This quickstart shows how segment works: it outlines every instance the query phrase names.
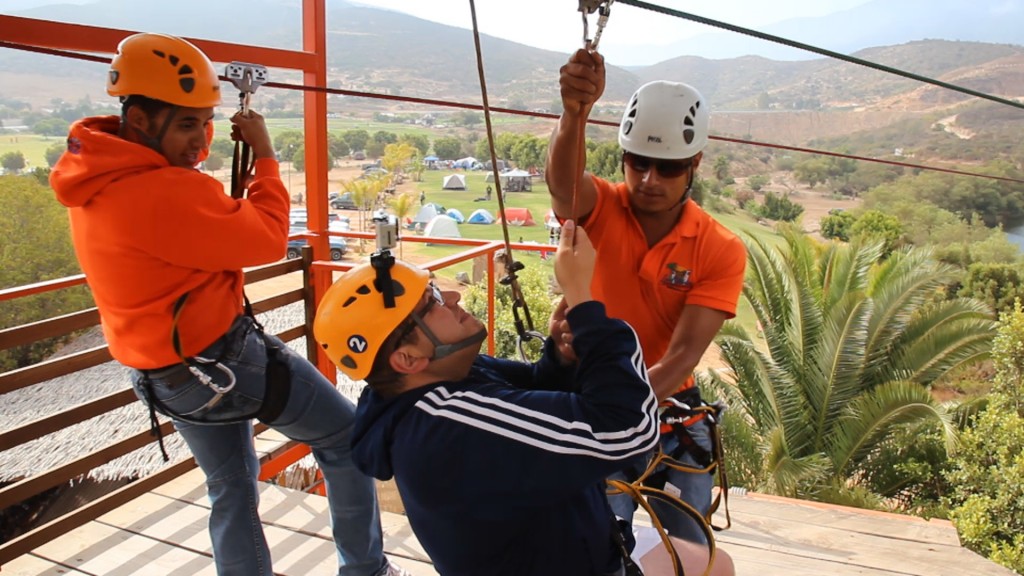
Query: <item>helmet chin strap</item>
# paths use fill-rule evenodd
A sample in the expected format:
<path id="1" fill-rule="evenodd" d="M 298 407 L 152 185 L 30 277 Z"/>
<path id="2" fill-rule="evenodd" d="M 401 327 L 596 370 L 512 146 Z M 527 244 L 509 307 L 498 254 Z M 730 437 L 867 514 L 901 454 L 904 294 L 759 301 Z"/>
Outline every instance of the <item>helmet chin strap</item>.
<path id="1" fill-rule="evenodd" d="M 414 321 L 436 348 L 429 360 L 439 360 L 461 350 L 480 343 L 486 339 L 488 331 L 484 328 L 472 335 L 454 343 L 446 344 L 442 343 L 417 314 L 413 313 L 412 317 Z"/>
<path id="2" fill-rule="evenodd" d="M 155 137 L 150 136 L 140 129 L 134 126 L 130 127 L 135 133 L 141 144 L 149 148 L 164 156 L 161 143 L 163 138 L 169 129 L 175 117 L 179 107 L 175 105 L 170 105 L 168 109 L 169 111 L 160 129 Z M 121 121 L 122 127 L 128 127 L 126 110 L 121 117 Z"/>

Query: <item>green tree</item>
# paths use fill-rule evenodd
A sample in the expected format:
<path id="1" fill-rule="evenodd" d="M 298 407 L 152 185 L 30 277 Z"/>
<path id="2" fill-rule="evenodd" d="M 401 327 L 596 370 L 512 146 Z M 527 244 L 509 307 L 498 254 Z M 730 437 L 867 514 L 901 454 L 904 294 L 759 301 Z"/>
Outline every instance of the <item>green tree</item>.
<path id="1" fill-rule="evenodd" d="M 210 152 L 213 153 L 215 152 L 223 158 L 233 157 L 234 151 L 234 142 L 227 138 L 215 138 L 211 141 L 210 148 Z M 275 149 L 279 149 L 275 144 Z"/>
<path id="2" fill-rule="evenodd" d="M 828 244 L 823 247 L 808 237 L 784 227 L 785 248 L 772 248 L 757 238 L 748 241 L 748 278 L 742 293 L 753 309 L 765 344 L 737 324 L 727 323 L 717 340 L 730 372 L 711 372 L 709 386 L 726 399 L 736 417 L 731 421 L 751 429 L 735 433 L 757 447 L 740 467 L 751 472 L 751 490 L 851 504 L 889 497 L 894 494 L 872 494 L 871 456 L 903 426 L 936 423 L 949 447 L 954 443 L 955 430 L 948 412 L 933 400 L 927 386 L 956 369 L 986 357 L 996 327 L 984 303 L 968 299 L 938 300 L 934 295 L 955 277 L 955 269 L 935 261 L 925 249 L 900 250 L 883 261 L 881 243 Z"/>
<path id="3" fill-rule="evenodd" d="M 758 192 L 765 186 L 770 183 L 770 178 L 764 175 L 760 174 L 756 174 L 751 176 L 747 179 L 747 184 L 753 191 Z"/>
<path id="4" fill-rule="evenodd" d="M 551 293 L 549 273 L 539 266 L 528 266 L 516 274 L 535 329 L 542 333 L 547 333 L 547 323 L 554 308 L 555 300 Z M 502 285 L 495 291 L 495 357 L 520 359 L 518 343 L 519 339 L 514 327 L 513 302 L 510 288 Z M 463 299 L 466 310 L 478 318 L 487 318 L 488 303 L 486 284 L 472 285 L 465 293 Z M 529 359 L 536 360 L 539 356 L 542 342 L 532 339 L 526 346 Z"/>
<path id="5" fill-rule="evenodd" d="M 50 189 L 33 178 L 8 175 L 0 177 L 0 229 L 5 230 L 5 240 L 0 252 L 0 288 L 11 288 L 81 273 L 71 243 L 66 210 L 58 203 Z M 83 286 L 0 302 L 0 330 L 58 316 L 86 308 L 92 305 L 88 290 Z M 42 341 L 26 346 L 0 351 L 0 371 L 6 371 L 36 363 L 54 351 L 65 339 L 58 338 Z"/>
<path id="6" fill-rule="evenodd" d="M 435 155 L 442 160 L 454 160 L 459 158 L 462 152 L 462 143 L 459 139 L 450 137 L 443 137 L 434 140 L 433 145 Z"/>
<path id="7" fill-rule="evenodd" d="M 7 171 L 13 173 L 19 172 L 26 167 L 26 161 L 23 153 L 20 151 L 11 151 L 0 156 L 0 167 L 3 167 Z"/>
<path id="8" fill-rule="evenodd" d="M 543 166 L 546 160 L 548 141 L 529 134 L 520 138 L 513 146 L 508 157 L 518 166 L 524 168 L 530 168 Z"/>
<path id="9" fill-rule="evenodd" d="M 1019 573 L 1024 573 L 1024 452 L 1024 313 L 1018 300 L 1011 310 L 1002 316 L 992 353 L 997 371 L 987 408 L 978 415 L 972 426 L 961 434 L 961 445 L 955 457 L 955 468 L 948 474 L 955 490 L 949 501 L 952 519 L 965 546 Z"/>
<path id="10" fill-rule="evenodd" d="M 588 141 L 588 149 L 586 161 L 586 169 L 591 173 L 605 179 L 618 182 L 623 180 L 621 168 L 621 151 L 617 143 L 613 141 L 607 141 L 597 144 L 592 141 Z"/>
<path id="11" fill-rule="evenodd" d="M 292 167 L 299 172 L 303 172 L 305 168 L 305 153 L 303 144 L 299 144 L 293 148 L 291 155 Z M 328 148 L 327 153 L 327 164 L 328 168 L 333 167 L 336 160 Z"/>
<path id="12" fill-rule="evenodd" d="M 63 154 L 67 147 L 66 143 L 62 142 L 58 142 L 47 148 L 44 154 L 47 164 L 50 168 L 54 167 L 57 162 Z"/>
<path id="13" fill-rule="evenodd" d="M 370 135 L 366 130 L 360 129 L 347 130 L 342 135 L 342 139 L 348 144 L 351 151 L 354 152 L 365 150 L 366 146 L 370 139 Z"/>
<path id="14" fill-rule="evenodd" d="M 962 286 L 956 294 L 961 297 L 968 297 L 983 301 L 1000 313 L 1013 312 L 1014 302 L 1024 298 L 1024 271 L 1020 265 L 1016 264 L 988 263 L 976 263 L 970 265 Z"/>
<path id="15" fill-rule="evenodd" d="M 713 169 L 713 172 L 717 180 L 725 184 L 731 183 L 730 170 L 730 159 L 725 155 L 720 155 L 715 158 Z"/>
<path id="16" fill-rule="evenodd" d="M 346 141 L 339 135 L 330 131 L 328 134 L 328 145 L 331 156 L 336 159 L 344 157 L 350 154 L 351 151 Z"/>
<path id="17" fill-rule="evenodd" d="M 203 163 L 204 168 L 212 173 L 224 167 L 224 158 L 219 154 L 211 150 L 207 158 Z"/>
<path id="18" fill-rule="evenodd" d="M 900 245 L 903 231 L 901 223 L 895 216 L 875 210 L 868 210 L 862 214 L 850 228 L 851 237 L 859 237 L 882 242 L 883 248 L 883 255 L 887 255 Z"/>
<path id="19" fill-rule="evenodd" d="M 281 161 L 286 161 L 296 162 L 296 156 L 301 156 L 300 151 L 304 150 L 304 135 L 302 131 L 298 130 L 284 130 L 275 136 L 273 144 L 275 149 L 278 153 Z M 231 155 L 233 155 L 233 146 Z"/>
<path id="20" fill-rule="evenodd" d="M 59 117 L 49 117 L 41 120 L 32 125 L 32 132 L 46 136 L 67 136 L 70 125 L 68 121 Z"/>
<path id="21" fill-rule="evenodd" d="M 851 234 L 851 229 L 857 218 L 850 212 L 842 209 L 832 209 L 820 222 L 821 235 L 825 238 L 830 239 L 837 239 L 846 242 L 850 240 Z"/>
<path id="22" fill-rule="evenodd" d="M 794 178 L 798 181 L 806 184 L 813 189 L 817 184 L 827 182 L 829 175 L 829 164 L 824 160 L 818 157 L 814 157 L 795 164 L 793 172 Z"/>
<path id="23" fill-rule="evenodd" d="M 423 134 L 404 134 L 398 138 L 398 143 L 406 143 L 418 150 L 420 156 L 425 156 L 430 149 L 430 142 L 428 137 Z"/>
<path id="24" fill-rule="evenodd" d="M 763 216 L 770 219 L 786 222 L 790 222 L 794 221 L 803 213 L 804 207 L 790 200 L 787 195 L 779 194 L 775 194 L 771 192 L 767 192 L 764 197 L 764 204 L 761 211 Z"/>
<path id="25" fill-rule="evenodd" d="M 473 110 L 464 110 L 455 114 L 454 119 L 454 123 L 469 128 L 471 128 L 479 124 L 483 121 L 483 117 L 481 113 Z"/>

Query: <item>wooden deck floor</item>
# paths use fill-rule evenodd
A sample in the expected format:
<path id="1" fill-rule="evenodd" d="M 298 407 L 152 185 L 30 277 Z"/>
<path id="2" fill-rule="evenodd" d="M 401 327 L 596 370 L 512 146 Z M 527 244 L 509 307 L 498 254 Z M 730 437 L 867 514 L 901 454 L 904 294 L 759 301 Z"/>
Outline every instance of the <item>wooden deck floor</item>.
<path id="1" fill-rule="evenodd" d="M 719 534 L 719 545 L 733 556 L 738 574 L 804 576 L 834 575 L 1007 576 L 1014 574 L 961 547 L 950 523 L 863 511 L 752 494 L 731 498 L 733 529 Z M 214 575 L 206 526 L 208 512 L 201 474 L 197 469 L 1 567 L 3 576 L 82 575 L 113 576 L 146 575 L 177 576 Z M 264 484 L 260 509 L 277 574 L 296 576 L 335 574 L 336 562 L 328 526 L 327 502 L 321 497 Z M 416 576 L 437 574 L 401 514 L 384 513 L 385 550 L 391 557 Z"/>

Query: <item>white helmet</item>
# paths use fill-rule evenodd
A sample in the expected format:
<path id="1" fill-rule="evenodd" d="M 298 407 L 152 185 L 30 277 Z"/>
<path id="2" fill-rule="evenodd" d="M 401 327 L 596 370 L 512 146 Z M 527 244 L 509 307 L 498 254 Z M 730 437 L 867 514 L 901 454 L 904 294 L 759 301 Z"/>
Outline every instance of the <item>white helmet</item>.
<path id="1" fill-rule="evenodd" d="M 654 81 L 641 86 L 632 96 L 620 123 L 618 141 L 623 150 L 637 155 L 660 159 L 683 159 L 690 158 L 701 152 L 708 142 L 710 115 L 709 108 L 698 91 L 687 84 L 664 81 Z"/>

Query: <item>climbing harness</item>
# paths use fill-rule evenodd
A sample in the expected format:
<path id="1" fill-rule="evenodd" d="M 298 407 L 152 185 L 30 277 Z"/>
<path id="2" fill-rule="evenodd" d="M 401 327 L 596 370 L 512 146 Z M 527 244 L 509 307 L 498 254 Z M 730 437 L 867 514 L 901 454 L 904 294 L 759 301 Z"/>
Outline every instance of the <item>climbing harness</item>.
<path id="1" fill-rule="evenodd" d="M 521 359 L 527 362 L 526 343 L 532 340 L 543 341 L 544 335 L 536 330 L 526 301 L 518 281 L 517 273 L 525 268 L 524 264 L 513 259 L 504 202 L 504 195 L 501 189 L 501 182 L 494 142 L 494 138 L 483 63 L 481 47 L 474 0 L 470 0 L 470 5 L 483 108 L 492 170 L 498 201 L 505 247 L 502 257 L 506 276 L 500 279 L 500 283 L 509 287 L 512 293 L 513 301 L 512 311 L 514 324 L 517 334 L 517 342 Z"/>
<path id="2" fill-rule="evenodd" d="M 731 525 L 731 518 L 728 507 L 728 484 L 719 422 L 725 407 L 724 403 L 705 404 L 694 387 L 666 400 L 666 406 L 659 410 L 659 419 L 663 424 L 671 427 L 671 433 L 676 433 L 681 447 L 673 454 L 667 454 L 659 448 L 642 473 L 629 481 L 608 480 L 609 495 L 628 494 L 647 512 L 673 562 L 676 576 L 684 576 L 683 568 L 664 528 L 650 501 L 654 500 L 662 502 L 691 518 L 698 525 L 705 536 L 709 549 L 709 564 L 706 575 L 710 570 L 717 552 L 713 532 L 728 529 Z M 668 469 L 691 474 L 709 474 L 718 473 L 719 491 L 712 502 L 706 515 L 702 515 L 698 510 L 665 489 Z M 689 435 L 686 427 L 696 419 L 703 419 L 707 422 L 713 447 L 709 453 L 697 445 Z M 723 505 L 727 523 L 721 527 L 712 524 L 712 515 Z M 685 452 L 689 452 L 698 463 L 696 467 L 677 460 Z"/>
<path id="3" fill-rule="evenodd" d="M 244 115 L 248 115 L 251 96 L 258 87 L 268 82 L 269 76 L 266 67 L 261 65 L 238 62 L 232 62 L 226 66 L 225 76 L 239 91 L 239 112 Z M 235 141 L 232 169 L 231 198 L 241 199 L 245 194 L 254 163 L 250 161 L 251 146 L 243 141 Z"/>
<path id="4" fill-rule="evenodd" d="M 256 419 L 266 424 L 272 424 L 282 413 L 287 403 L 291 389 L 291 374 L 284 357 L 282 346 L 268 337 L 263 326 L 257 320 L 247 297 L 244 301 L 245 316 L 251 324 L 243 333 L 237 336 L 236 322 L 221 338 L 225 340 L 225 349 L 216 359 L 198 356 L 186 357 L 181 346 L 178 324 L 179 317 L 190 293 L 186 292 L 176 300 L 173 309 L 172 345 L 182 364 L 153 371 L 145 370 L 139 386 L 150 413 L 150 434 L 156 437 L 164 460 L 168 460 L 156 412 L 177 420 L 202 425 L 236 423 Z M 221 361 L 232 342 L 227 338 L 233 337 L 247 339 L 249 330 L 255 330 L 264 343 L 267 357 L 264 376 L 265 380 L 264 394 L 257 408 L 245 414 L 223 418 L 205 416 L 236 388 L 237 380 L 235 372 Z M 153 390 L 152 379 L 165 377 L 171 385 L 185 383 L 193 378 L 212 392 L 212 397 L 203 405 L 187 414 L 176 412 L 159 400 Z"/>

